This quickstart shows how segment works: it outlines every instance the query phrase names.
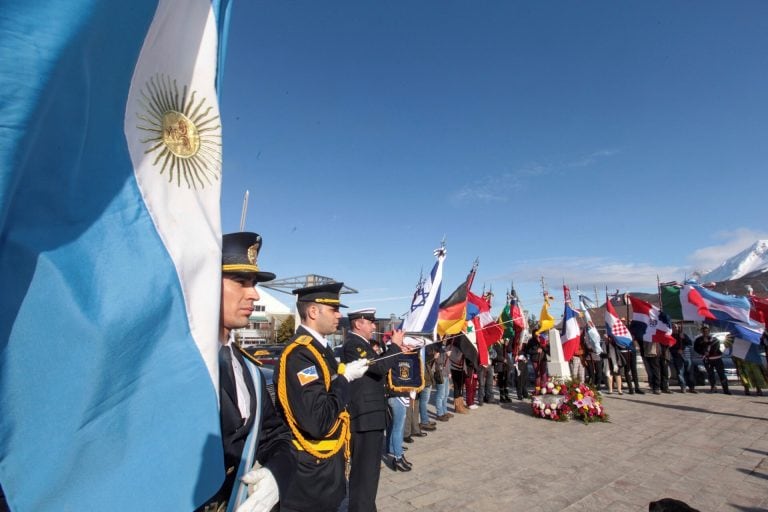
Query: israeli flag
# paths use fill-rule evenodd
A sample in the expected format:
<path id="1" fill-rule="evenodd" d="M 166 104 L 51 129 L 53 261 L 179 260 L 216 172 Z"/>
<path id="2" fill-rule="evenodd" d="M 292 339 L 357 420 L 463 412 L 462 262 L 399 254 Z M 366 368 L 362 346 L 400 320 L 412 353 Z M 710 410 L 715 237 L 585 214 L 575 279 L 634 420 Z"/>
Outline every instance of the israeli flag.
<path id="1" fill-rule="evenodd" d="M 433 252 L 437 259 L 430 273 L 428 280 L 421 279 L 414 294 L 410 309 L 403 322 L 401 328 L 408 332 L 425 332 L 436 333 L 443 268 L 446 252 L 445 248 L 441 247 Z M 426 339 L 406 336 L 404 342 L 407 346 L 417 347 L 425 345 Z"/>
<path id="2" fill-rule="evenodd" d="M 129 1 L 61 0 L 57 2 L 5 2 L 0 17 L 0 206 L 0 407 L 0 481 L 12 510 L 192 510 L 216 492 L 224 477 L 217 402 L 218 373 L 217 358 L 220 281 L 220 231 L 221 133 L 216 85 L 228 0 L 133 0 Z"/>

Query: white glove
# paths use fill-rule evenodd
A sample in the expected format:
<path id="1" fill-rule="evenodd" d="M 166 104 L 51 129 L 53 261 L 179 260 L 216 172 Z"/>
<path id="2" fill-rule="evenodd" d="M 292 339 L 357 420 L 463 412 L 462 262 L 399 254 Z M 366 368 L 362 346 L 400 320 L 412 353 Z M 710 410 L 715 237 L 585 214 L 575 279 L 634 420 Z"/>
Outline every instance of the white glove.
<path id="1" fill-rule="evenodd" d="M 250 471 L 242 477 L 242 482 L 248 485 L 249 498 L 237 508 L 235 512 L 269 512 L 272 508 L 279 500 L 279 491 L 277 483 L 271 472 L 266 468 L 260 468 L 255 470 Z"/>
<path id="2" fill-rule="evenodd" d="M 345 364 L 343 376 L 350 382 L 357 379 L 361 377 L 365 374 L 368 369 L 368 359 L 359 359 Z"/>

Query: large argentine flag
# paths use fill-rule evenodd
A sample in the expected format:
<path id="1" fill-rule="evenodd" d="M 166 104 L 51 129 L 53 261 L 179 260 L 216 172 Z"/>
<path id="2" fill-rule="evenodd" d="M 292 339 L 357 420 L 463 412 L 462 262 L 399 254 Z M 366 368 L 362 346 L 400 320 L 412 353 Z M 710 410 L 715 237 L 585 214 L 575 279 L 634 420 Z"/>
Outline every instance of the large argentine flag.
<path id="1" fill-rule="evenodd" d="M 186 0 L 132 1 L 61 0 L 4 2 L 0 21 L 0 283 L 0 481 L 13 511 L 110 510 L 191 510 L 215 492 L 223 478 L 217 399 L 217 350 L 220 255 L 219 189 L 221 168 L 221 142 L 216 84 L 221 35 L 227 12 L 226 1 Z"/>

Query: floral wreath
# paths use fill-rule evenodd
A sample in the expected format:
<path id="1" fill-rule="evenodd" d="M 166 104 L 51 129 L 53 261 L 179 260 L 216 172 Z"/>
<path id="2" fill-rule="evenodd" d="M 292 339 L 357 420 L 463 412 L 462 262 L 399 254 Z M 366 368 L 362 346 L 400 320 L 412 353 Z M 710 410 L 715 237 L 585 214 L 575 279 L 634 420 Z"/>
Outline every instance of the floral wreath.
<path id="1" fill-rule="evenodd" d="M 608 421 L 608 416 L 601 402 L 601 394 L 594 387 L 582 382 L 571 380 L 554 379 L 550 378 L 546 384 L 540 388 L 537 386 L 532 397 L 532 412 L 534 416 L 557 421 L 567 421 L 573 418 L 580 419 L 585 423 Z"/>

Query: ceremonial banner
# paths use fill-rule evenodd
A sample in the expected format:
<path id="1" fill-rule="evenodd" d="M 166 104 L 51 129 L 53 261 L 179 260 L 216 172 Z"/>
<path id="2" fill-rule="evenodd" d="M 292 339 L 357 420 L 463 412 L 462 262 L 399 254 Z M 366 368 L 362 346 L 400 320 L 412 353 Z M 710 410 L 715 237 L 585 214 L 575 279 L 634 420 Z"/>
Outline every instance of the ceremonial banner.
<path id="1" fill-rule="evenodd" d="M 221 244 L 220 220 L 221 138 L 217 92 L 219 43 L 227 17 L 228 1 L 178 0 L 112 2 L 89 0 L 63 0 L 56 2 L 4 2 L 0 19 L 0 95 L 3 99 L 0 121 L 0 314 L 0 480 L 12 511 L 102 510 L 192 510 L 216 492 L 224 477 L 217 399 L 218 369 L 217 359 Z"/>
<path id="2" fill-rule="evenodd" d="M 419 350 L 414 352 L 400 354 L 396 357 L 396 361 L 388 374 L 388 382 L 389 388 L 397 392 L 408 392 L 412 391 L 417 392 L 422 390 L 425 384 L 423 360 Z"/>

